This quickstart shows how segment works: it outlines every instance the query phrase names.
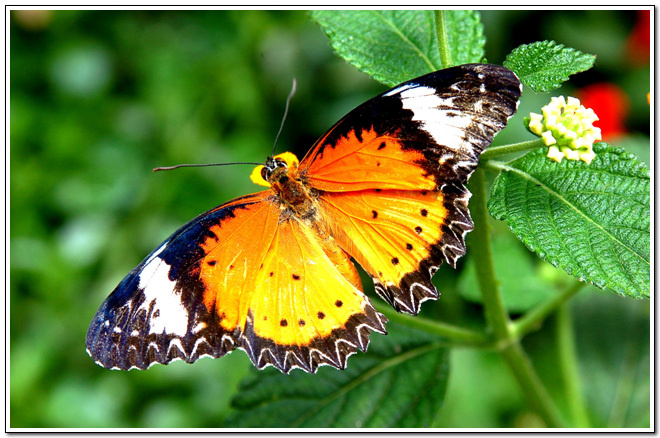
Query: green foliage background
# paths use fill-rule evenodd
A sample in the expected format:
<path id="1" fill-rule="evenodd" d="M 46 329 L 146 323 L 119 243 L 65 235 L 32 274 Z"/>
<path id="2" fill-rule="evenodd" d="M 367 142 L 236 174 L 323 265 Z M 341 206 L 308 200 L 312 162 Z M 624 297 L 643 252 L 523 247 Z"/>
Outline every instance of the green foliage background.
<path id="1" fill-rule="evenodd" d="M 385 89 L 334 55 L 323 32 L 301 11 L 56 11 L 39 27 L 12 11 L 10 19 L 10 285 L 9 316 L 10 426 L 15 428 L 66 427 L 223 427 L 227 418 L 238 418 L 245 388 L 266 384 L 273 370 L 257 373 L 241 351 L 218 360 L 204 359 L 191 366 L 180 362 L 143 371 L 119 372 L 100 369 L 85 353 L 84 335 L 95 310 L 127 272 L 167 236 L 192 217 L 238 195 L 257 190 L 249 181 L 250 165 L 151 173 L 152 167 L 191 162 L 263 161 L 270 152 L 293 76 L 299 84 L 278 150 L 293 150 L 300 158 L 315 139 L 351 108 Z M 649 304 L 586 287 L 571 303 L 582 384 L 595 426 L 649 427 Z M 598 56 L 596 68 L 560 90 L 564 94 L 590 81 L 606 80 L 622 86 L 632 99 L 628 137 L 613 142 L 649 162 L 648 65 L 635 68 L 628 63 L 624 41 L 633 26 L 635 13 L 614 11 L 562 12 L 482 11 L 488 62 L 501 64 L 505 55 L 519 44 L 548 38 Z M 539 425 L 497 353 L 477 350 L 453 349 L 445 405 L 432 425 L 438 427 L 510 427 Z M 503 259 L 516 260 L 521 270 L 502 265 L 503 281 L 511 283 L 515 293 L 507 297 L 512 313 L 531 307 L 535 298 L 564 286 L 571 279 L 527 252 L 502 223 L 494 222 L 495 246 Z M 468 256 L 455 272 L 445 266 L 435 277 L 442 298 L 423 305 L 423 317 L 479 325 L 481 316 Z M 554 318 L 525 340 L 525 346 L 546 383 L 554 377 L 552 336 Z M 497 142 L 513 142 L 531 138 L 522 125 L 522 116 L 538 109 L 550 99 L 545 94 L 525 93 L 519 112 Z"/>

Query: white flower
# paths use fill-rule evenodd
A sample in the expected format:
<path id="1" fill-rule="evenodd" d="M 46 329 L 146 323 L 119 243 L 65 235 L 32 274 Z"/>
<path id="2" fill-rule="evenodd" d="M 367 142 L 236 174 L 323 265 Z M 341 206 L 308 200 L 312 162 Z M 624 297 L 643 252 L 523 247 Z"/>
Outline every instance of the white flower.
<path id="1" fill-rule="evenodd" d="M 576 97 L 551 97 L 551 102 L 542 108 L 542 115 L 531 113 L 529 119 L 525 119 L 529 130 L 543 139 L 544 144 L 550 146 L 547 157 L 560 163 L 563 157 L 572 160 L 581 160 L 588 164 L 595 158 L 592 148 L 594 142 L 602 139 L 600 128 L 594 127 L 592 123 L 599 119 L 592 109 L 585 108 Z"/>

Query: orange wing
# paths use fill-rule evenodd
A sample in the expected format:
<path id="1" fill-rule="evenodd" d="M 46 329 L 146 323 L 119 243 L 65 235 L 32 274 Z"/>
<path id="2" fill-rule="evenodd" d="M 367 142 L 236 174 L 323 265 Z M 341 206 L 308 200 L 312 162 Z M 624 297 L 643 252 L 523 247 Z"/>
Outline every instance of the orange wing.
<path id="1" fill-rule="evenodd" d="M 467 206 L 470 195 L 464 185 L 477 165 L 480 155 L 515 112 L 521 90 L 520 82 L 512 72 L 502 67 L 474 63 L 439 71 L 405 83 L 369 101 L 352 111 L 317 142 L 299 166 L 300 174 L 318 194 L 320 216 L 339 245 L 366 269 L 374 280 L 377 292 L 397 310 L 415 314 L 424 300 L 437 298 L 438 293 L 430 280 L 444 259 L 454 267 L 457 258 L 465 253 L 464 236 L 473 226 Z"/>
<path id="2" fill-rule="evenodd" d="M 322 363 L 344 369 L 347 357 L 358 349 L 366 350 L 370 330 L 385 333 L 385 318 L 376 312 L 360 288 L 358 274 L 346 255 L 329 236 L 323 236 L 294 217 L 280 222 L 280 210 L 271 191 L 266 191 L 234 200 L 193 220 L 170 238 L 128 275 L 100 308 L 88 332 L 87 343 L 90 355 L 103 366 L 117 369 L 146 368 L 154 363 L 167 363 L 174 359 L 183 359 L 190 363 L 205 355 L 219 357 L 236 348 L 243 348 L 257 367 L 262 368 L 270 364 L 285 372 L 296 366 L 312 373 Z"/>
<path id="3" fill-rule="evenodd" d="M 459 198 L 437 191 L 374 190 L 339 193 L 320 197 L 321 215 L 328 224 L 332 224 L 333 234 L 338 243 L 373 277 L 377 293 L 397 310 L 413 314 L 418 314 L 421 302 L 439 297 L 430 279 L 444 259 L 454 266 L 456 260 L 465 253 L 464 236 L 472 227 L 466 202 Z"/>

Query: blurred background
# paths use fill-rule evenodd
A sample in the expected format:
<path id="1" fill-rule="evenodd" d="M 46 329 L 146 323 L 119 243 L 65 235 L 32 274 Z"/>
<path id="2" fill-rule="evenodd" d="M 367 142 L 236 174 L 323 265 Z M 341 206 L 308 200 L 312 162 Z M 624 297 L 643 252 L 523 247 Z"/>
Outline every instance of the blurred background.
<path id="1" fill-rule="evenodd" d="M 236 196 L 259 190 L 248 179 L 253 166 L 233 166 L 152 173 L 151 168 L 177 164 L 264 160 L 270 154 L 293 76 L 299 84 L 277 149 L 303 155 L 314 141 L 351 108 L 386 89 L 333 54 L 323 31 L 301 11 L 12 11 L 10 15 L 10 418 L 11 428 L 181 427 L 222 427 L 233 410 L 230 402 L 246 374 L 255 372 L 242 350 L 219 360 L 203 359 L 192 365 L 179 362 L 142 371 L 118 372 L 101 369 L 86 355 L 84 341 L 88 324 L 102 301 L 141 259 L 187 220 Z M 556 94 L 575 95 L 597 112 L 605 141 L 625 148 L 650 163 L 650 12 L 629 11 L 510 11 L 482 11 L 488 62 L 499 64 L 518 45 L 548 38 L 597 56 L 595 69 L 576 76 Z M 619 427 L 649 427 L 649 304 L 587 287 L 571 302 L 583 390 L 595 425 Z M 538 424 L 497 353 L 461 349 L 453 351 L 449 388 L 438 427 L 532 427 Z M 503 224 L 493 223 L 497 250 L 525 266 L 533 280 L 520 283 L 520 270 L 501 280 L 519 291 L 506 299 L 512 313 L 524 311 L 569 282 L 566 274 L 538 261 L 513 238 Z M 475 291 L 468 256 L 456 272 L 444 267 L 435 278 L 443 297 L 423 310 L 424 316 L 450 321 L 478 319 L 482 313 Z M 542 328 L 524 341 L 544 380 L 552 382 L 552 317 Z M 522 117 L 546 104 L 550 96 L 526 91 L 518 115 L 496 142 L 503 143 L 532 139 L 522 126 Z"/>

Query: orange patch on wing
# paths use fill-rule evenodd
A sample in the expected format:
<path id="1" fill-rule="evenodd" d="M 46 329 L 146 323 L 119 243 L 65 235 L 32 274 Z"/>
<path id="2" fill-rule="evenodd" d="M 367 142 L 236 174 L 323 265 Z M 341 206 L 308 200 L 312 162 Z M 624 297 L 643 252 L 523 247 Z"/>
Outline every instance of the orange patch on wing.
<path id="1" fill-rule="evenodd" d="M 363 190 L 375 188 L 388 189 L 415 190 L 433 189 L 435 185 L 434 179 L 426 174 L 420 164 L 425 159 L 422 153 L 414 149 L 404 150 L 400 139 L 396 138 L 396 133 L 382 136 L 370 127 L 357 133 L 354 129 L 333 144 L 327 143 L 328 135 L 319 140 L 300 164 L 300 171 L 306 173 L 310 186 L 320 190 L 331 192 Z"/>
<path id="2" fill-rule="evenodd" d="M 364 308 L 368 301 L 361 291 L 352 284 L 351 278 L 357 278 L 357 272 L 347 256 L 335 254 L 332 260 L 319 242 L 319 238 L 310 228 L 297 220 L 294 219 L 281 223 L 271 246 L 264 260 L 264 267 L 259 272 L 249 306 L 254 320 L 254 331 L 256 335 L 271 340 L 280 345 L 306 345 L 316 338 L 328 338 L 335 329 L 344 328 L 351 316 L 364 313 Z"/>
<path id="3" fill-rule="evenodd" d="M 397 285 L 405 275 L 420 269 L 420 262 L 431 255 L 431 247 L 442 239 L 442 226 L 449 214 L 443 205 L 443 196 L 441 192 L 433 191 L 422 191 L 366 190 L 368 191 L 326 194 L 320 198 L 321 213 L 339 244 L 343 248 L 371 275 L 387 286 Z"/>
<path id="4" fill-rule="evenodd" d="M 207 255 L 201 263 L 200 278 L 205 286 L 204 302 L 208 309 L 219 314 L 221 328 L 230 332 L 238 328 L 245 333 L 248 324 L 252 324 L 255 335 L 282 345 L 307 346 L 313 339 L 326 338 L 336 329 L 344 327 L 351 316 L 364 313 L 368 300 L 362 292 L 357 271 L 346 254 L 328 237 L 322 238 L 308 226 L 296 219 L 280 220 L 278 206 L 269 202 L 264 202 L 235 211 L 235 215 L 210 228 L 213 235 L 207 238 L 202 246 Z"/>
<path id="5" fill-rule="evenodd" d="M 265 200 L 271 193 L 267 191 L 260 193 L 262 201 L 234 211 L 233 215 L 210 227 L 211 236 L 207 237 L 201 246 L 206 254 L 200 265 L 200 278 L 205 285 L 204 304 L 210 312 L 216 312 L 220 318 L 220 324 L 223 329 L 230 332 L 238 327 L 244 328 L 247 317 L 249 297 L 254 289 L 254 272 L 257 272 L 276 231 L 279 215 L 278 208 L 273 204 Z"/>

